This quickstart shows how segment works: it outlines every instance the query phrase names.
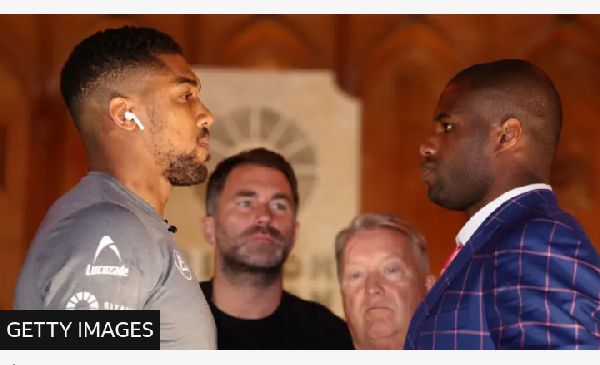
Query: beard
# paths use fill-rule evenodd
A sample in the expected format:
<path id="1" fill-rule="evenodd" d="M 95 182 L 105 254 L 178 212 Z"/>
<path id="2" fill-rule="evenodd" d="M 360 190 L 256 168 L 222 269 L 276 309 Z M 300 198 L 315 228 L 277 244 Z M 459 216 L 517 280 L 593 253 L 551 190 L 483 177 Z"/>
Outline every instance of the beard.
<path id="1" fill-rule="evenodd" d="M 203 162 L 199 154 L 197 147 L 191 151 L 186 153 L 176 152 L 176 150 L 172 145 L 167 148 L 161 148 L 155 147 L 155 153 L 159 160 L 166 161 L 167 167 L 163 173 L 172 186 L 188 186 L 197 185 L 205 182 L 208 174 L 208 170 L 204 163 L 210 161 L 210 154 L 207 154 Z M 209 130 L 204 127 L 196 139 L 196 145 L 199 145 L 201 140 L 209 135 Z"/>
<path id="2" fill-rule="evenodd" d="M 455 165 L 446 165 L 447 169 L 437 169 L 435 179 L 430 185 L 428 194 L 430 201 L 439 206 L 454 211 L 464 211 L 477 204 L 486 196 L 490 189 L 492 181 L 488 158 L 481 157 L 472 157 Z M 435 166 L 439 168 L 439 164 L 435 163 Z M 469 156 L 478 156 L 472 154 Z"/>
<path id="3" fill-rule="evenodd" d="M 181 154 L 177 156 L 170 155 L 168 158 L 169 162 L 169 166 L 165 171 L 164 175 L 168 179 L 172 186 L 189 186 L 201 184 L 205 181 L 209 171 L 203 162 L 198 162 L 198 154 L 196 150 L 186 154 Z"/>
<path id="4" fill-rule="evenodd" d="M 284 234 L 272 226 L 254 226 L 250 227 L 237 236 L 232 236 L 224 227 L 217 225 L 216 234 L 217 248 L 219 252 L 221 269 L 230 277 L 250 277 L 253 283 L 262 286 L 269 286 L 281 277 L 284 264 L 290 253 L 293 241 L 293 231 Z M 249 242 L 254 234 L 268 235 L 271 239 L 267 242 Z"/>

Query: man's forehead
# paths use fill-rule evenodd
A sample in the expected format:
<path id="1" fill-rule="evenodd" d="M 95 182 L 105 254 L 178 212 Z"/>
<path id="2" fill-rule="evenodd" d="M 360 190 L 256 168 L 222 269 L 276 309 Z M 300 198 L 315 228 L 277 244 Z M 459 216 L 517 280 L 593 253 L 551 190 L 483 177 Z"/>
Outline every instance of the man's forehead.
<path id="1" fill-rule="evenodd" d="M 467 89 L 463 86 L 453 82 L 450 82 L 445 88 L 440 96 L 438 104 L 438 108 L 444 108 L 446 109 L 455 105 L 458 101 L 462 99 Z M 440 111 L 445 111 L 444 109 Z"/>
<path id="2" fill-rule="evenodd" d="M 470 89 L 466 87 L 460 86 L 445 89 L 439 100 L 434 113 L 436 120 L 444 118 L 453 118 L 462 115 L 470 115 L 479 111 L 481 101 L 486 99 L 483 96 L 478 94 L 478 91 Z"/>
<path id="3" fill-rule="evenodd" d="M 174 84 L 187 83 L 196 84 L 196 86 L 200 86 L 200 82 L 196 74 L 192 70 L 188 62 L 182 55 L 178 54 L 162 54 L 158 56 L 164 65 L 166 73 L 169 78 L 169 82 Z"/>
<path id="4" fill-rule="evenodd" d="M 273 168 L 252 164 L 243 164 L 235 167 L 230 173 L 225 184 L 225 189 L 229 188 L 235 190 L 257 188 L 271 188 L 287 195 L 291 195 L 291 188 L 285 174 L 278 170 Z"/>
<path id="5" fill-rule="evenodd" d="M 410 238 L 405 233 L 394 230 L 383 228 L 375 228 L 355 233 L 346 244 L 346 251 L 364 252 L 362 251 L 383 251 L 396 254 L 396 253 L 403 252 L 410 246 Z"/>
<path id="6" fill-rule="evenodd" d="M 344 255 L 346 264 L 351 266 L 364 264 L 373 265 L 378 265 L 390 262 L 391 261 L 399 261 L 405 263 L 413 258 L 410 251 L 390 250 L 381 248 L 379 249 L 374 249 L 366 251 L 349 251 Z"/>
<path id="7" fill-rule="evenodd" d="M 268 182 L 281 180 L 287 182 L 287 177 L 286 179 L 285 174 L 277 169 L 269 167 L 256 164 L 249 163 L 245 163 L 237 166 L 230 172 L 229 176 L 233 180 L 258 180 Z"/>

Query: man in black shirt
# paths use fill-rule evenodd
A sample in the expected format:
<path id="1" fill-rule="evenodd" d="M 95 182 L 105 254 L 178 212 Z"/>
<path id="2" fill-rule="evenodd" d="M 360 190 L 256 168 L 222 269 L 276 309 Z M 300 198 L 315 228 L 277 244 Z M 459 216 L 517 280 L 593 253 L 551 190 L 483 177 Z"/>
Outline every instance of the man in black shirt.
<path id="1" fill-rule="evenodd" d="M 282 283 L 282 268 L 294 244 L 297 230 L 298 189 L 295 174 L 291 166 L 281 155 L 263 148 L 257 148 L 228 158 L 219 163 L 208 182 L 206 198 L 206 216 L 202 221 L 202 228 L 207 241 L 215 247 L 215 270 L 213 279 L 199 284 L 209 303 L 217 326 L 217 345 L 219 349 L 353 349 L 352 340 L 345 322 L 321 304 L 305 300 L 283 290 Z"/>

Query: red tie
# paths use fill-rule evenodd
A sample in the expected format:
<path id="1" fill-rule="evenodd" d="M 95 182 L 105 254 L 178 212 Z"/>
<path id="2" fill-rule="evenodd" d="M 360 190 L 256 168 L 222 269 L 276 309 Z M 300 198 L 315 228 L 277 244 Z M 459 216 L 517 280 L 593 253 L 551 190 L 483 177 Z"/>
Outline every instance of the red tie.
<path id="1" fill-rule="evenodd" d="M 441 270 L 440 275 L 441 276 L 445 270 L 450 264 L 464 245 L 459 243 L 460 244 L 457 244 L 455 249 L 449 256 L 446 260 Z"/>

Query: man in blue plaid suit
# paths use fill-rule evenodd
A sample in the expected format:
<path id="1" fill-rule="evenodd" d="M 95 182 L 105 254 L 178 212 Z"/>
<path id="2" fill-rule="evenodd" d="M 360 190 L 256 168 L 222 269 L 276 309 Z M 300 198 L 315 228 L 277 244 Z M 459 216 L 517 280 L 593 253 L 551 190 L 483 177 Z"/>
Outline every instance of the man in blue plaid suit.
<path id="1" fill-rule="evenodd" d="M 412 319 L 405 343 L 405 349 L 600 349 L 600 259 L 584 230 L 574 218 L 559 208 L 556 197 L 549 185 L 550 172 L 561 130 L 562 110 L 559 96 L 551 80 L 537 67 L 523 60 L 502 60 L 473 66 L 458 73 L 444 89 L 435 111 L 435 132 L 421 145 L 423 180 L 429 185 L 429 197 L 432 202 L 444 208 L 466 212 L 470 218 L 456 237 L 456 254 L 420 305 Z"/>

